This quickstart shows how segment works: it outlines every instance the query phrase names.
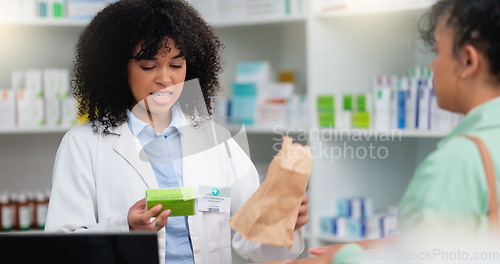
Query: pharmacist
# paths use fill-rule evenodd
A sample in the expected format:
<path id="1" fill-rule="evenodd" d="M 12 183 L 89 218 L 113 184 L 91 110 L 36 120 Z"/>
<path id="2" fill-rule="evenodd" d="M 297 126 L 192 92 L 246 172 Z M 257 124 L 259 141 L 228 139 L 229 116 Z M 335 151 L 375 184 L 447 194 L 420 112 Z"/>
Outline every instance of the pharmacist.
<path id="1" fill-rule="evenodd" d="M 241 257 L 260 262 L 295 258 L 305 248 L 300 228 L 308 221 L 307 196 L 303 201 L 296 222 L 293 247 L 287 249 L 269 246 L 247 240 L 237 233 L 232 236 L 229 219 L 259 187 L 258 174 L 249 158 L 233 139 L 224 135 L 208 117 L 215 92 L 219 87 L 217 76 L 220 71 L 219 52 L 221 45 L 211 29 L 186 2 L 178 0 L 123 0 L 110 5 L 98 14 L 83 32 L 77 44 L 74 89 L 80 103 L 79 112 L 87 115 L 90 121 L 69 131 L 62 140 L 55 161 L 52 190 L 45 231 L 68 232 L 96 232 L 142 230 L 158 230 L 160 261 L 172 263 L 231 263 L 231 245 Z M 230 207 L 221 207 L 219 212 L 196 211 L 194 215 L 169 217 L 170 210 L 165 210 L 152 219 L 162 209 L 155 207 L 146 211 L 144 197 L 147 189 L 178 187 L 192 187 L 197 190 L 200 186 L 230 188 Z"/>

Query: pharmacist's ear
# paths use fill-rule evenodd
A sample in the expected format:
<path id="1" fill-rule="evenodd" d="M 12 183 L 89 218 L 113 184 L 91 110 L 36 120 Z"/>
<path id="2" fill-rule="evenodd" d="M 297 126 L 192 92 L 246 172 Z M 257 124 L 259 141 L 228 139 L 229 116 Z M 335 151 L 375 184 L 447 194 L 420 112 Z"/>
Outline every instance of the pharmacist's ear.
<path id="1" fill-rule="evenodd" d="M 478 51 L 473 45 L 468 44 L 461 48 L 460 53 L 461 72 L 459 72 L 461 78 L 464 79 L 475 76 L 477 73 L 480 67 L 481 63 L 480 59 L 480 55 Z"/>

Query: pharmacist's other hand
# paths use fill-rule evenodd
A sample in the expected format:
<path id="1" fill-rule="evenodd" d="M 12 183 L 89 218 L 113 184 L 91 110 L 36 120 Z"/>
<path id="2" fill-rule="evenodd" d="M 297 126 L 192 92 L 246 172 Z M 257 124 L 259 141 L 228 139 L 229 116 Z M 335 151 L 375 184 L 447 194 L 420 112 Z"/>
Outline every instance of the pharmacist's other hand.
<path id="1" fill-rule="evenodd" d="M 168 221 L 168 217 L 172 211 L 168 209 L 164 211 L 157 216 L 154 220 L 150 221 L 157 213 L 161 211 L 162 205 L 157 205 L 150 209 L 151 210 L 146 211 L 146 204 L 145 197 L 135 203 L 129 210 L 127 218 L 130 230 L 154 230 L 158 231 L 166 225 Z"/>
<path id="2" fill-rule="evenodd" d="M 308 195 L 306 194 L 304 194 L 299 210 L 298 214 L 297 219 L 294 230 L 296 230 L 300 228 L 305 225 L 308 221 L 309 220 L 308 209 Z"/>
<path id="3" fill-rule="evenodd" d="M 341 248 L 347 244 L 333 244 L 331 245 L 330 245 L 322 247 L 311 248 L 308 250 L 309 254 L 318 256 L 321 255 L 329 253 L 331 253 L 335 254 Z"/>

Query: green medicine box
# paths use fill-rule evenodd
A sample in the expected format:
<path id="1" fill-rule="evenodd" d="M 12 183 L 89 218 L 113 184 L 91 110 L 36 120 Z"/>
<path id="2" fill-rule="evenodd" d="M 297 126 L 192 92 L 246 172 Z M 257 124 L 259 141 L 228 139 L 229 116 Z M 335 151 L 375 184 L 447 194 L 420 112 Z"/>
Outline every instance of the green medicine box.
<path id="1" fill-rule="evenodd" d="M 318 119 L 318 123 L 320 127 L 326 127 L 324 128 L 333 127 L 335 124 L 335 97 L 332 95 L 319 95 L 317 98 L 317 107 Z"/>
<path id="2" fill-rule="evenodd" d="M 149 210 L 156 205 L 161 204 L 162 208 L 161 212 L 170 208 L 171 212 L 170 216 L 183 216 L 194 215 L 195 211 L 195 196 L 193 188 L 168 188 L 166 189 L 152 189 L 146 190 L 146 206 L 147 210 Z"/>

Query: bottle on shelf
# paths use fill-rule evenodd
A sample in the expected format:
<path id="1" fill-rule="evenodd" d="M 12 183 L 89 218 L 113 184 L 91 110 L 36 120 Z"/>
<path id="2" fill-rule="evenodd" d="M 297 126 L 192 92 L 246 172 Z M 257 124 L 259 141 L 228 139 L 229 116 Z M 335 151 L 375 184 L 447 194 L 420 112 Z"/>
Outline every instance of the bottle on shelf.
<path id="1" fill-rule="evenodd" d="M 13 229 L 14 227 L 14 209 L 10 200 L 9 197 L 8 193 L 0 193 L 0 231 L 9 231 Z"/>
<path id="2" fill-rule="evenodd" d="M 36 223 L 35 215 L 36 207 L 36 197 L 34 192 L 29 190 L 26 190 L 25 193 L 26 195 L 29 208 L 30 218 L 31 226 L 34 227 L 35 227 L 34 223 Z"/>
<path id="3" fill-rule="evenodd" d="M 45 222 L 47 213 L 49 198 L 48 200 L 48 195 L 41 191 L 37 191 L 36 194 L 36 200 L 35 221 L 33 224 L 34 227 L 40 229 L 44 229 L 45 227 Z"/>
<path id="4" fill-rule="evenodd" d="M 26 194 L 27 193 L 22 192 L 20 193 L 19 193 L 17 197 L 16 216 L 16 229 L 19 230 L 27 230 L 31 228 L 31 212 L 30 205 L 28 202 L 28 198 Z"/>

